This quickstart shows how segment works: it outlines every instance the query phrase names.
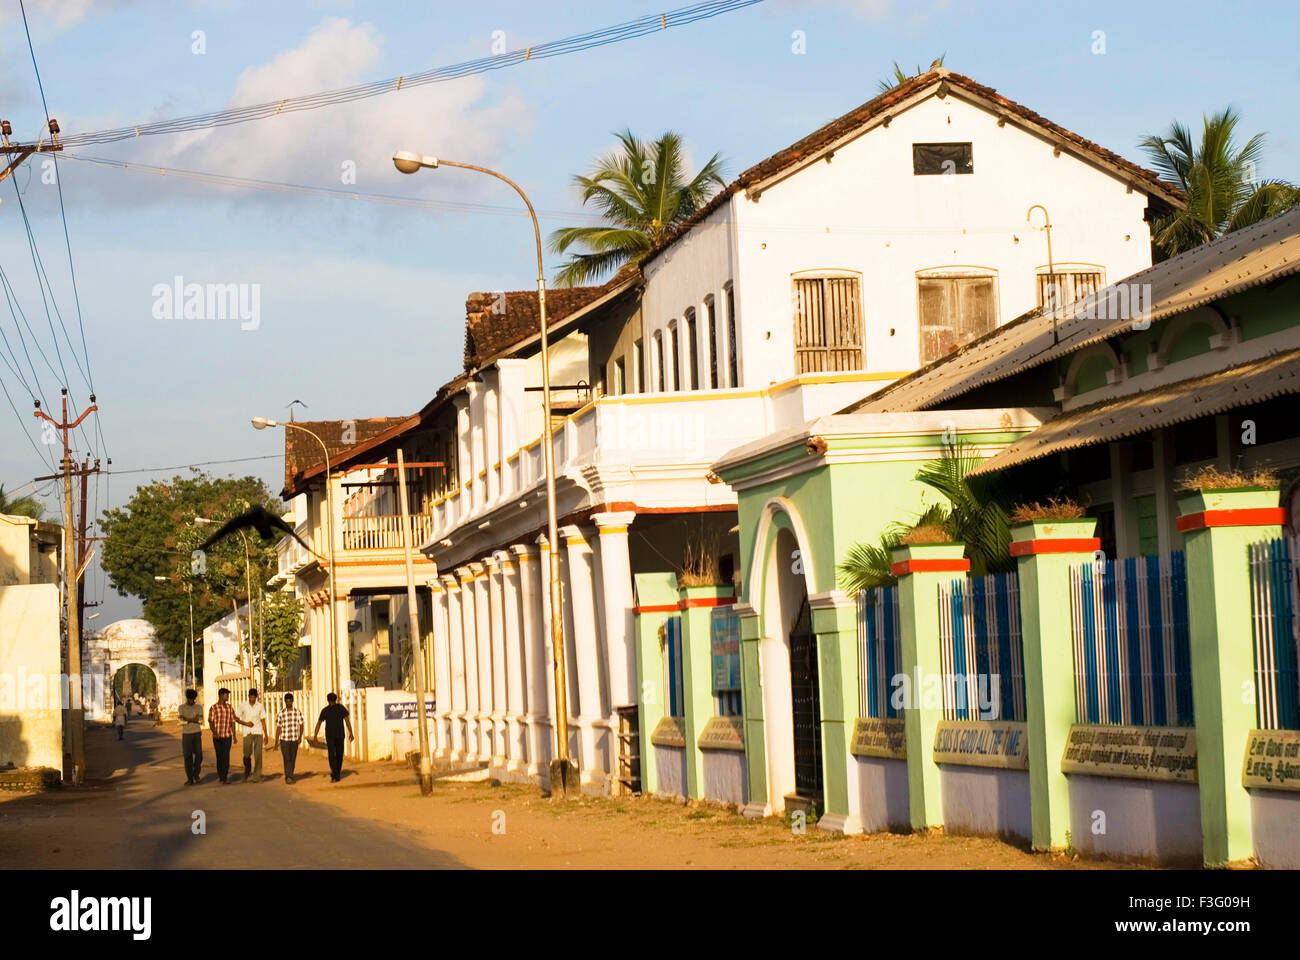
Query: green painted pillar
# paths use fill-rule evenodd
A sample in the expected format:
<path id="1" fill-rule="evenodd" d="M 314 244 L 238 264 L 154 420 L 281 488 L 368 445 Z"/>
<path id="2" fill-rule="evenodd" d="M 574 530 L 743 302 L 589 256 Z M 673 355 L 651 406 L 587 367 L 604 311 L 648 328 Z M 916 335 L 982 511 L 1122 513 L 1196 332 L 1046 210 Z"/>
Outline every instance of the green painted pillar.
<path id="1" fill-rule="evenodd" d="M 1070 728 L 1077 720 L 1074 682 L 1073 629 L 1069 599 L 1070 566 L 1092 560 L 1101 543 L 1094 535 L 1096 520 L 1084 519 L 1037 521 L 1012 526 L 1011 554 L 1017 558 L 1019 598 L 1024 665 L 1033 848 L 1039 850 L 1066 849 L 1070 818 L 1068 780 L 1061 767 Z"/>
<path id="2" fill-rule="evenodd" d="M 760 664 L 762 633 L 762 620 L 750 604 L 737 604 L 736 611 L 740 618 L 741 641 L 742 698 L 748 802 L 743 812 L 746 817 L 760 817 L 770 815 L 771 811 L 767 788 L 763 696 L 760 680 Z"/>
<path id="3" fill-rule="evenodd" d="M 902 666 L 907 679 L 904 719 L 908 772 L 910 821 L 914 830 L 940 827 L 943 823 L 940 772 L 932 757 L 937 725 L 942 718 L 942 672 L 939 637 L 939 585 L 962 575 L 969 569 L 969 562 L 963 558 L 964 543 L 944 544 L 914 544 L 898 547 L 891 552 L 892 568 L 898 579 Z"/>
<path id="4" fill-rule="evenodd" d="M 862 832 L 861 824 L 851 813 L 849 790 L 849 763 L 853 762 L 849 750 L 859 709 L 858 682 L 858 647 L 856 603 L 852 596 L 837 590 L 810 598 L 813 631 L 816 635 L 818 660 L 825 811 L 817 823 L 820 830 L 851 834 Z"/>
<path id="5" fill-rule="evenodd" d="M 1241 780 L 1248 732 L 1256 726 L 1256 705 L 1248 694 L 1255 689 L 1248 545 L 1279 536 L 1284 515 L 1277 488 L 1242 488 L 1224 490 L 1203 490 L 1179 498 L 1178 530 L 1183 534 L 1187 566 L 1191 661 L 1204 864 L 1210 868 L 1247 860 L 1253 855 L 1250 797 Z"/>
<path id="6" fill-rule="evenodd" d="M 638 701 L 638 713 L 642 792 L 652 796 L 657 790 L 657 773 L 650 736 L 665 715 L 667 695 L 663 654 L 658 631 L 669 616 L 674 615 L 678 608 L 678 594 L 675 574 L 670 573 L 652 573 L 633 576 L 636 598 L 635 630 L 636 658 L 640 691 Z"/>
<path id="7" fill-rule="evenodd" d="M 682 623 L 684 715 L 686 746 L 687 795 L 695 800 L 703 797 L 703 753 L 697 740 L 708 721 L 715 713 L 712 685 L 712 638 L 711 623 L 713 611 L 719 605 L 732 603 L 734 592 L 733 586 L 705 585 L 680 587 L 679 593 Z"/>

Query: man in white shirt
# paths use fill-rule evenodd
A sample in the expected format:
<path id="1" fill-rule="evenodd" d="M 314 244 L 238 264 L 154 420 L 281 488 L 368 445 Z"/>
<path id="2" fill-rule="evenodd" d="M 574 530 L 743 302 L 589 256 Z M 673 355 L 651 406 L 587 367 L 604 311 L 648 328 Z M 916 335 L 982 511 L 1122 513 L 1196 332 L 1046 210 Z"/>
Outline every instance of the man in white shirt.
<path id="1" fill-rule="evenodd" d="M 246 703 L 241 703 L 236 710 L 236 722 L 246 730 L 242 730 L 244 781 L 261 782 L 262 746 L 266 734 L 265 711 L 263 705 L 259 702 L 257 689 L 250 689 Z"/>
<path id="2" fill-rule="evenodd" d="M 119 740 L 123 740 L 125 726 L 127 717 L 127 707 L 122 701 L 118 701 L 113 712 L 113 720 Z"/>

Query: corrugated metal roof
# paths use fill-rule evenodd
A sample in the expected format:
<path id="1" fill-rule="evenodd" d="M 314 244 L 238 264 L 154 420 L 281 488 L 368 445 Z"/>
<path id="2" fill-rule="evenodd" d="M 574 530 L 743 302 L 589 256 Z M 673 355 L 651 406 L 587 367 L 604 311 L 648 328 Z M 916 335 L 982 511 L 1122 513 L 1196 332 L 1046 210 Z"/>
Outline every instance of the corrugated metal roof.
<path id="1" fill-rule="evenodd" d="M 1050 421 L 981 464 L 971 473 L 978 474 L 998 471 L 1059 452 L 1128 437 L 1173 424 L 1217 413 L 1284 394 L 1300 393 L 1300 349 L 1294 349 L 1204 375 L 1110 401 L 1083 407 Z"/>
<path id="2" fill-rule="evenodd" d="M 841 412 L 891 412 L 923 409 L 1132 328 L 1133 318 L 1110 319 L 1120 286 L 1150 284 L 1150 321 L 1161 319 L 1300 271 L 1300 207 L 1259 223 L 1232 233 L 1135 274 L 1059 311 L 1053 336 L 1053 318 L 1036 309 L 850 407 Z"/>

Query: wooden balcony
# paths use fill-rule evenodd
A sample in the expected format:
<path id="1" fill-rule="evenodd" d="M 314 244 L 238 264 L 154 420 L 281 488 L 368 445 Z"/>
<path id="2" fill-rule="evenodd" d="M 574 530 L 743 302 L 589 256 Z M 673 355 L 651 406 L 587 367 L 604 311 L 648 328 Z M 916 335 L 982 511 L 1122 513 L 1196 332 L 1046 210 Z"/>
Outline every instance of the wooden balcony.
<path id="1" fill-rule="evenodd" d="M 399 550 L 403 547 L 402 532 L 402 517 L 397 515 L 342 517 L 342 537 L 341 550 L 346 551 L 366 551 Z M 414 549 L 427 539 L 432 529 L 433 517 L 423 514 L 415 514 L 410 517 L 412 536 L 411 545 Z"/>

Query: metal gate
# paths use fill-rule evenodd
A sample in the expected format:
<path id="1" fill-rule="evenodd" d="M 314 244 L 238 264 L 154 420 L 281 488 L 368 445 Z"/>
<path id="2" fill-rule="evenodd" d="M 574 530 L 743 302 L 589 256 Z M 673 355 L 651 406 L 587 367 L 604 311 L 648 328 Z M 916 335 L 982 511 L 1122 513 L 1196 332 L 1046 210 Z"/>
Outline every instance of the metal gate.
<path id="1" fill-rule="evenodd" d="M 790 660 L 792 695 L 795 795 L 820 805 L 823 800 L 823 778 L 820 733 L 818 668 L 816 641 L 812 628 L 809 603 L 805 596 L 790 639 Z"/>

